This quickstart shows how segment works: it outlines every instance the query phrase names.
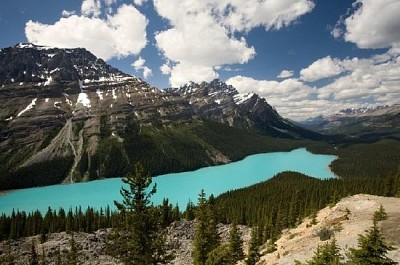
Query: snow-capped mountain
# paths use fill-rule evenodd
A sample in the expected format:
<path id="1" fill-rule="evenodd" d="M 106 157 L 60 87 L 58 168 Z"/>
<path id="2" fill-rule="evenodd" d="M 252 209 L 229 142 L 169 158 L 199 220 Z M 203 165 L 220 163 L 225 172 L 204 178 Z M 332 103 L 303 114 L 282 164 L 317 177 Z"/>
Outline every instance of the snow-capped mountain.
<path id="1" fill-rule="evenodd" d="M 321 135 L 302 129 L 283 118 L 262 98 L 255 94 L 242 95 L 233 87 L 226 84 L 220 80 L 198 84 L 191 82 L 179 88 L 172 88 L 164 90 L 152 87 L 138 78 L 126 74 L 110 66 L 84 49 L 63 49 L 26 44 L 20 44 L 0 50 L 0 157 L 2 164 L 1 172 L 9 177 L 2 184 L 4 188 L 13 188 L 94 179 L 105 177 L 119 176 L 126 171 L 126 166 L 133 162 L 157 156 L 157 165 L 149 166 L 154 174 L 172 170 L 181 170 L 230 160 L 229 154 L 225 153 L 206 141 L 205 137 L 212 137 L 205 132 L 201 137 L 191 127 L 202 126 L 208 122 L 244 129 L 248 132 L 284 138 L 317 138 Z M 182 130 L 189 131 L 190 137 L 181 134 Z M 175 150 L 182 146 L 182 154 Z M 195 151 L 195 155 L 184 155 Z"/>
<path id="2" fill-rule="evenodd" d="M 350 135 L 351 137 L 360 136 L 364 136 L 368 134 L 372 134 L 377 135 L 381 134 L 388 135 L 397 134 L 400 128 L 400 104 L 396 104 L 391 106 L 378 106 L 370 108 L 350 108 L 344 109 L 333 115 L 327 116 L 318 116 L 304 121 L 300 123 L 301 126 L 324 133 L 333 134 L 341 134 Z"/>

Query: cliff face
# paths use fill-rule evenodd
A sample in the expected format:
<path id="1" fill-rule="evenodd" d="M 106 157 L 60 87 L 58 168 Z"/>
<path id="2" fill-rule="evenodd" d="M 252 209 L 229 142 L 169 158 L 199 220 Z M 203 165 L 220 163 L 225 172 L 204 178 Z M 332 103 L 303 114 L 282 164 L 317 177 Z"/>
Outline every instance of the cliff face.
<path id="1" fill-rule="evenodd" d="M 163 90 L 155 88 L 135 77 L 125 74 L 114 68 L 84 49 L 62 49 L 38 46 L 31 44 L 18 44 L 18 45 L 0 50 L 0 158 L 1 164 L 0 171 L 4 177 L 0 179 L 0 189 L 17 188 L 119 176 L 125 172 L 124 164 L 132 163 L 163 154 L 166 166 L 178 170 L 229 161 L 229 155 L 222 153 L 194 135 L 182 139 L 181 130 L 187 130 L 193 122 L 198 124 L 206 121 L 243 129 L 249 132 L 285 138 L 314 138 L 319 136 L 294 125 L 280 116 L 265 100 L 254 94 L 248 95 L 240 95 L 236 89 L 219 80 L 200 84 L 190 83 L 182 87 Z M 172 159 L 165 147 L 164 141 L 174 142 L 181 141 L 181 154 L 176 155 L 191 159 L 193 166 L 182 165 L 182 158 L 176 157 Z M 201 153 L 196 162 L 191 158 Z M 187 154 L 189 149 L 198 153 Z M 153 171 L 159 173 L 161 168 Z"/>

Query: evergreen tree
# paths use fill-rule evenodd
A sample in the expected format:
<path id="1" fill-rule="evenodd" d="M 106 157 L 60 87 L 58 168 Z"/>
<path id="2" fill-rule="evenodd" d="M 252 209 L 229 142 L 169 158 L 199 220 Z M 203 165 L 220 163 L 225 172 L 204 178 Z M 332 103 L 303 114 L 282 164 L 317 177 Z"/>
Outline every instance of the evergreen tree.
<path id="1" fill-rule="evenodd" d="M 331 242 L 327 242 L 327 243 L 321 246 L 318 246 L 316 251 L 314 255 L 310 261 L 306 262 L 307 265 L 338 265 L 345 264 L 342 262 L 343 258 L 343 257 L 340 253 L 340 249 L 337 244 L 335 237 Z"/>
<path id="2" fill-rule="evenodd" d="M 42 252 L 40 261 L 40 265 L 46 265 L 46 256 L 44 247 L 42 244 Z"/>
<path id="3" fill-rule="evenodd" d="M 38 260 L 38 256 L 36 250 L 36 246 L 34 240 L 32 240 L 31 245 L 31 252 L 30 265 L 37 265 L 39 264 Z"/>
<path id="4" fill-rule="evenodd" d="M 161 207 L 161 224 L 163 228 L 165 228 L 170 224 L 171 224 L 173 220 L 172 213 L 172 206 L 167 198 L 164 198 Z"/>
<path id="5" fill-rule="evenodd" d="M 379 210 L 375 211 L 374 213 L 373 220 L 377 222 L 380 221 L 387 219 L 387 213 L 386 213 L 384 208 L 381 204 Z"/>
<path id="6" fill-rule="evenodd" d="M 67 265 L 75 265 L 80 264 L 79 261 L 79 256 L 78 247 L 74 237 L 74 236 L 73 232 L 71 235 L 70 244 L 70 250 L 67 255 Z"/>
<path id="7" fill-rule="evenodd" d="M 117 228 L 113 230 L 109 237 L 108 251 L 110 255 L 116 258 L 125 264 L 145 264 L 147 265 L 168 263 L 172 256 L 167 254 L 165 231 L 161 228 L 160 219 L 161 215 L 159 207 L 154 207 L 150 205 L 150 198 L 156 191 L 156 184 L 149 190 L 146 189 L 151 185 L 152 179 L 149 174 L 145 174 L 143 166 L 138 163 L 135 167 L 133 174 L 128 174 L 122 181 L 129 186 L 129 189 L 122 187 L 120 192 L 123 198 L 122 203 L 114 202 L 117 208 L 122 216 L 122 220 Z"/>
<path id="8" fill-rule="evenodd" d="M 241 237 L 237 226 L 236 223 L 232 223 L 229 235 L 229 249 L 234 260 L 237 261 L 241 260 L 244 258 L 243 247 L 243 241 Z"/>
<path id="9" fill-rule="evenodd" d="M 394 265 L 399 264 L 386 256 L 387 252 L 393 249 L 392 247 L 387 245 L 383 236 L 377 225 L 377 223 L 374 219 L 373 226 L 369 229 L 365 235 L 359 235 L 358 240 L 358 249 L 351 248 L 349 254 L 349 264 L 354 265 Z"/>
<path id="10" fill-rule="evenodd" d="M 251 237 L 249 245 L 249 249 L 246 262 L 247 265 L 255 265 L 256 263 L 259 259 L 259 247 L 261 243 L 260 242 L 258 229 L 260 229 L 256 226 L 253 226 L 251 232 Z"/>
<path id="11" fill-rule="evenodd" d="M 198 201 L 198 205 L 196 213 L 196 220 L 197 220 L 195 233 L 195 237 L 193 243 L 194 248 L 193 255 L 195 265 L 204 265 L 207 259 L 208 254 L 213 250 L 219 245 L 219 237 L 216 224 L 215 216 L 213 212 L 212 204 L 207 201 L 206 196 L 203 189 L 201 190 Z"/>
<path id="12" fill-rule="evenodd" d="M 235 265 L 236 261 L 229 245 L 225 244 L 219 246 L 213 250 L 207 255 L 207 259 L 205 263 L 205 265 Z"/>
<path id="13" fill-rule="evenodd" d="M 193 220 L 194 220 L 195 216 L 195 208 L 194 203 L 189 200 L 188 204 L 187 205 L 186 209 L 184 213 L 184 218 L 185 218 L 190 221 Z"/>

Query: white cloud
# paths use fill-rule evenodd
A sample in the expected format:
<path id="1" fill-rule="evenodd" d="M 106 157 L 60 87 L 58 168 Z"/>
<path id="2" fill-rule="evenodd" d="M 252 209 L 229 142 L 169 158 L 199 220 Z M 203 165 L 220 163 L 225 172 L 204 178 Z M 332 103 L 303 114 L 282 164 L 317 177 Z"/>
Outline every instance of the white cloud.
<path id="1" fill-rule="evenodd" d="M 119 7 L 114 14 L 109 14 L 106 19 L 101 19 L 97 17 L 93 17 L 73 15 L 65 18 L 62 18 L 54 24 L 43 24 L 39 22 L 27 21 L 25 28 L 25 34 L 29 42 L 42 45 L 54 46 L 64 48 L 72 48 L 83 47 L 87 49 L 97 56 L 105 60 L 115 57 L 119 58 L 134 54 L 138 54 L 147 45 L 146 32 L 146 27 L 148 22 L 145 16 L 138 11 L 133 5 L 124 5 Z"/>
<path id="2" fill-rule="evenodd" d="M 163 64 L 160 68 L 161 73 L 164 75 L 169 75 L 171 72 L 171 67 L 167 64 L 169 63 L 164 63 L 166 64 Z"/>
<path id="3" fill-rule="evenodd" d="M 227 83 L 232 85 L 237 88 L 239 92 L 243 93 L 254 92 L 265 98 L 282 116 L 297 120 L 303 120 L 310 117 L 321 115 L 329 115 L 335 113 L 344 108 L 357 107 L 369 107 L 381 105 L 400 104 L 400 52 L 396 49 L 391 49 L 387 53 L 366 59 L 361 59 L 355 58 L 342 60 L 330 58 L 330 61 L 334 61 L 345 71 L 345 75 L 337 77 L 330 83 L 320 88 L 310 87 L 301 80 L 292 78 L 281 81 L 257 80 L 249 77 L 237 76 L 228 79 Z M 328 57 L 326 57 L 316 61 L 319 61 Z"/>
<path id="4" fill-rule="evenodd" d="M 107 6 L 111 6 L 111 5 L 116 3 L 117 0 L 104 0 L 104 1 L 106 5 Z"/>
<path id="5" fill-rule="evenodd" d="M 400 2 L 397 0 L 357 0 L 354 5 L 355 12 L 346 18 L 343 23 L 339 23 L 335 28 L 338 28 L 331 33 L 335 36 L 343 35 L 345 40 L 356 44 L 360 48 L 387 48 L 392 46 L 396 43 L 400 43 Z M 342 24 L 345 29 L 340 29 L 341 25 Z"/>
<path id="6" fill-rule="evenodd" d="M 148 0 L 135 0 L 133 1 L 135 5 L 140 6 Z"/>
<path id="7" fill-rule="evenodd" d="M 304 68 L 300 71 L 300 75 L 302 80 L 311 82 L 325 78 L 330 77 L 336 76 L 344 71 L 343 67 L 340 64 L 339 60 L 335 59 L 333 59 L 329 56 L 328 56 L 314 62 L 306 68 Z"/>
<path id="8" fill-rule="evenodd" d="M 283 79 L 292 77 L 294 73 L 292 70 L 282 70 L 278 76 L 276 77 L 281 78 Z"/>
<path id="9" fill-rule="evenodd" d="M 171 69 L 170 82 L 172 86 L 178 86 L 193 80 L 188 78 L 196 78 L 196 80 L 206 81 L 219 75 L 217 71 L 225 65 L 246 63 L 254 57 L 256 53 L 254 47 L 249 46 L 245 38 L 235 33 L 243 33 L 257 26 L 263 26 L 267 29 L 279 29 L 290 24 L 300 16 L 311 11 L 314 6 L 313 2 L 308 0 L 297 1 L 293 0 L 268 0 L 264 1 L 252 0 L 247 1 L 231 0 L 155 0 L 154 5 L 158 14 L 169 21 L 171 28 L 155 34 L 158 47 L 166 58 L 175 64 Z M 194 75 L 197 67 L 199 69 L 198 76 Z"/>
<path id="10" fill-rule="evenodd" d="M 199 83 L 205 81 L 209 82 L 219 77 L 218 73 L 211 67 L 198 65 L 192 65 L 184 63 L 179 63 L 171 68 L 170 82 L 174 88 L 175 87 L 179 86 L 191 81 Z"/>
<path id="11" fill-rule="evenodd" d="M 62 16 L 64 17 L 68 17 L 76 14 L 76 12 L 74 11 L 63 10 L 62 12 Z"/>
<path id="12" fill-rule="evenodd" d="M 141 57 L 139 57 L 135 62 L 131 64 L 137 72 L 142 71 L 143 71 L 143 77 L 146 79 L 151 76 L 152 76 L 152 71 L 149 67 L 145 66 L 145 59 L 144 59 Z"/>
<path id="13" fill-rule="evenodd" d="M 101 1 L 99 0 L 83 0 L 82 3 L 81 7 L 81 11 L 82 15 L 87 16 L 91 16 L 98 17 L 101 13 Z"/>

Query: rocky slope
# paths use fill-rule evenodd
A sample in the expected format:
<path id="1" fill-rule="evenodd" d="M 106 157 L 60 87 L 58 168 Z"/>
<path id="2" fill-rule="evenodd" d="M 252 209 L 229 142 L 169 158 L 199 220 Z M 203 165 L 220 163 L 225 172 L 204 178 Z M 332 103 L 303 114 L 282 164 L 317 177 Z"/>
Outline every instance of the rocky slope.
<path id="1" fill-rule="evenodd" d="M 71 235 L 64 232 L 58 233 L 50 234 L 46 242 L 41 245 L 39 236 L 24 238 L 11 242 L 11 253 L 16 259 L 16 265 L 28 264 L 31 256 L 32 239 L 35 242 L 36 250 L 39 255 L 42 253 L 43 249 L 46 254 L 46 264 L 55 264 L 55 260 L 59 248 L 63 260 L 70 250 L 70 243 Z M 106 254 L 105 251 L 107 236 L 109 230 L 99 230 L 91 234 L 83 233 L 74 233 L 74 239 L 78 247 L 81 264 L 97 264 L 101 265 L 106 264 L 112 265 L 121 263 Z M 175 259 L 169 264 L 174 265 L 187 265 L 193 263 L 192 254 L 193 250 L 192 245 L 195 233 L 195 225 L 194 221 L 189 221 L 183 220 L 172 223 L 168 228 L 167 237 L 167 243 L 176 248 L 175 253 Z M 229 237 L 229 225 L 219 225 L 218 230 L 222 242 L 226 242 Z M 250 239 L 250 228 L 243 226 L 238 226 L 240 233 L 246 247 Z M 6 242 L 0 242 L 0 258 L 4 252 L 5 254 L 8 247 Z"/>
<path id="2" fill-rule="evenodd" d="M 268 254 L 266 248 L 261 250 L 262 256 L 257 264 L 262 265 L 290 265 L 296 260 L 304 262 L 312 257 L 317 246 L 326 242 L 319 239 L 318 232 L 325 228 L 333 230 L 335 238 L 343 253 L 351 247 L 357 247 L 357 241 L 358 235 L 363 233 L 372 226 L 373 213 L 382 205 L 388 215 L 387 219 L 379 222 L 379 226 L 385 237 L 388 244 L 394 246 L 394 250 L 389 252 L 388 256 L 394 260 L 400 262 L 400 210 L 400 198 L 392 198 L 361 194 L 345 198 L 338 202 L 335 206 L 322 209 L 317 215 L 317 224 L 310 226 L 311 219 L 306 219 L 296 228 L 284 231 L 282 236 L 277 242 L 277 250 Z M 36 241 L 36 248 L 39 255 L 44 248 L 47 259 L 47 264 L 53 264 L 59 247 L 63 256 L 69 252 L 71 235 L 62 232 L 49 235 L 46 243 L 40 244 L 39 236 L 24 238 L 10 242 L 11 252 L 17 259 L 17 264 L 27 264 L 30 257 L 32 240 Z M 74 237 L 79 247 L 80 259 L 83 264 L 119 264 L 117 261 L 106 255 L 104 251 L 108 230 L 100 230 L 93 233 L 75 233 Z M 171 264 L 178 265 L 192 264 L 192 244 L 194 236 L 194 222 L 183 220 L 171 224 L 168 228 L 168 243 L 177 247 L 176 256 Z M 243 226 L 239 226 L 244 245 L 245 253 L 250 239 L 250 228 Z M 229 225 L 219 225 L 218 229 L 222 242 L 227 241 L 229 233 Z M 0 245 L 0 256 L 6 253 L 8 243 L 3 241 Z"/>
<path id="3" fill-rule="evenodd" d="M 162 90 L 153 87 L 137 78 L 123 73 L 107 64 L 84 49 L 62 49 L 25 44 L 18 45 L 0 50 L 0 174 L 0 189 L 9 189 L 120 176 L 126 172 L 126 165 L 137 161 L 158 160 L 158 165 L 145 165 L 155 174 L 189 169 L 207 165 L 226 162 L 232 160 L 231 154 L 221 151 L 210 143 L 210 139 L 197 135 L 195 131 L 206 122 L 243 129 L 248 132 L 283 138 L 320 138 L 320 135 L 303 129 L 283 118 L 262 98 L 254 94 L 242 95 L 234 88 L 218 80 L 200 84 L 190 83 L 182 87 Z"/>
<path id="4" fill-rule="evenodd" d="M 310 259 L 313 255 L 318 245 L 325 243 L 321 241 L 318 232 L 325 228 L 332 230 L 339 246 L 342 250 L 342 254 L 351 247 L 356 248 L 358 235 L 362 234 L 372 226 L 372 219 L 374 212 L 378 210 L 381 204 L 383 206 L 388 216 L 387 220 L 380 221 L 379 225 L 386 239 L 387 243 L 395 247 L 395 250 L 389 252 L 388 256 L 394 260 L 400 263 L 400 198 L 392 198 L 369 195 L 355 195 L 341 200 L 334 207 L 327 207 L 320 211 L 317 216 L 317 224 L 310 226 L 311 219 L 306 219 L 296 228 L 284 232 L 282 237 L 277 242 L 277 250 L 272 253 L 265 253 L 266 249 L 263 250 L 264 254 L 257 264 L 275 264 L 273 265 L 294 264 L 295 259 L 303 262 Z"/>

